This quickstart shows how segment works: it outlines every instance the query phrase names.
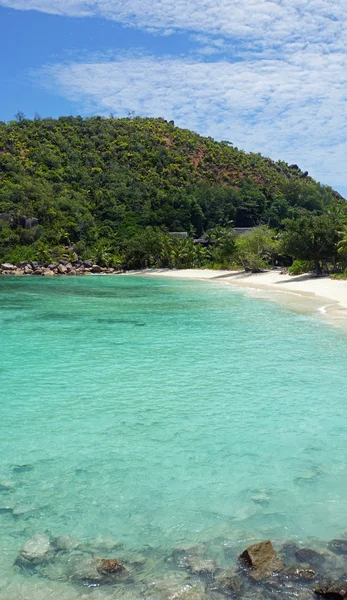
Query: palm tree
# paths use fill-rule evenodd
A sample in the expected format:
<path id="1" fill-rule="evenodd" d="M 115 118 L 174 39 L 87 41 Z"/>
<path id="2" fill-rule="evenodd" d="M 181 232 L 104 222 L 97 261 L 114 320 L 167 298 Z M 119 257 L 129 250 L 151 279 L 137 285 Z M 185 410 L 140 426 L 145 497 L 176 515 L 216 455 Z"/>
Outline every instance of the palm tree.
<path id="1" fill-rule="evenodd" d="M 347 225 L 345 225 L 342 231 L 338 232 L 339 236 L 341 236 L 341 238 L 337 245 L 338 249 L 338 253 L 342 254 L 346 253 L 347 255 Z"/>

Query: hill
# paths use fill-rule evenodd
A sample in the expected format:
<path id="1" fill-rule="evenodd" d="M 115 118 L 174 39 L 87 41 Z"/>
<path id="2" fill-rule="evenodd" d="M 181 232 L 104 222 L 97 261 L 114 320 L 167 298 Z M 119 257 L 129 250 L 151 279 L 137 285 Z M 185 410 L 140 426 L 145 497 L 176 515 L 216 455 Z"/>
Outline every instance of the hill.
<path id="1" fill-rule="evenodd" d="M 296 165 L 289 165 L 282 161 L 275 162 L 258 154 L 243 152 L 227 141 L 219 142 L 179 128 L 163 119 L 135 118 L 117 119 L 68 117 L 28 120 L 20 116 L 18 120 L 0 124 L 0 259 L 8 256 L 16 247 L 40 250 L 73 245 L 82 256 L 101 243 L 118 249 L 146 227 L 159 228 L 163 231 L 185 231 L 196 238 L 217 226 L 251 227 L 262 224 L 279 229 L 284 219 L 297 219 L 304 211 L 319 215 L 345 203 L 337 192 L 316 182 Z"/>

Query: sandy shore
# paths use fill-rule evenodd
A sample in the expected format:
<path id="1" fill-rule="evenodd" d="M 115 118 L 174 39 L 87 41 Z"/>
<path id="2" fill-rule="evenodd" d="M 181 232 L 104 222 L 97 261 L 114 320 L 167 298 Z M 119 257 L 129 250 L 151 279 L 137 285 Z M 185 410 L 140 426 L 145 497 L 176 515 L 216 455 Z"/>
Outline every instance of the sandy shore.
<path id="1" fill-rule="evenodd" d="M 293 310 L 310 314 L 315 314 L 328 323 L 347 329 L 347 280 L 334 280 L 327 277 L 316 277 L 309 275 L 290 276 L 286 274 L 281 274 L 280 270 L 275 270 L 257 274 L 249 274 L 242 271 L 229 271 L 202 269 L 186 269 L 180 270 L 158 269 L 149 269 L 130 273 L 153 276 L 170 277 L 189 279 L 208 280 L 212 282 L 229 284 L 242 289 L 252 296 L 260 297 L 270 300 L 277 301 Z"/>

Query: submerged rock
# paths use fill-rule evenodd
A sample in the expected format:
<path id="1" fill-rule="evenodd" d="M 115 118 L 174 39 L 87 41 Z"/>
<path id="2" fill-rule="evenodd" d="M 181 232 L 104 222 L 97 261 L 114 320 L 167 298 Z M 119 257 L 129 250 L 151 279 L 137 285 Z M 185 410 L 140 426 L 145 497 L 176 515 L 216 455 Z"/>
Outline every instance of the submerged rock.
<path id="1" fill-rule="evenodd" d="M 187 566 L 189 570 L 194 574 L 198 574 L 202 575 L 213 574 L 217 568 L 217 564 L 215 560 L 209 559 L 205 559 L 199 556 L 195 556 L 188 559 Z"/>
<path id="2" fill-rule="evenodd" d="M 347 540 L 335 539 L 328 544 L 328 548 L 333 552 L 337 554 L 347 554 Z"/>
<path id="3" fill-rule="evenodd" d="M 230 593 L 241 594 L 243 587 L 241 579 L 237 572 L 236 568 L 232 568 L 220 572 L 215 576 L 213 588 L 225 592 Z"/>
<path id="4" fill-rule="evenodd" d="M 85 582 L 92 582 L 108 584 L 112 583 L 116 577 L 118 577 L 127 570 L 125 568 L 117 559 L 105 559 L 97 557 L 78 557 L 71 561 L 70 568 L 69 578 L 76 581 Z"/>
<path id="5" fill-rule="evenodd" d="M 325 580 L 318 585 L 314 590 L 315 594 L 319 596 L 328 600 L 338 600 L 342 599 L 347 598 L 347 579 L 346 578 L 335 581 L 331 580 Z"/>
<path id="6" fill-rule="evenodd" d="M 239 557 L 239 559 L 244 565 L 250 569 L 250 575 L 257 580 L 265 579 L 274 573 L 284 568 L 284 564 L 276 553 L 270 540 L 258 544 L 254 544 L 247 548 Z"/>
<path id="7" fill-rule="evenodd" d="M 299 561 L 297 562 L 303 563 L 314 566 L 319 566 L 323 564 L 326 560 L 325 556 L 311 549 L 307 548 L 300 548 L 295 553 L 295 558 Z"/>
<path id="8" fill-rule="evenodd" d="M 52 557 L 54 553 L 53 548 L 49 539 L 45 534 L 37 534 L 25 543 L 19 554 L 17 558 L 17 564 L 38 564 L 49 561 Z"/>
<path id="9" fill-rule="evenodd" d="M 125 568 L 118 560 L 114 559 L 109 559 L 99 558 L 101 559 L 97 559 L 97 571 L 101 574 L 114 574 L 119 573 L 125 570 Z"/>
<path id="10" fill-rule="evenodd" d="M 55 548 L 58 552 L 63 552 L 67 553 L 72 551 L 76 549 L 79 545 L 79 541 L 77 539 L 70 536 L 61 536 L 54 539 L 53 544 Z"/>

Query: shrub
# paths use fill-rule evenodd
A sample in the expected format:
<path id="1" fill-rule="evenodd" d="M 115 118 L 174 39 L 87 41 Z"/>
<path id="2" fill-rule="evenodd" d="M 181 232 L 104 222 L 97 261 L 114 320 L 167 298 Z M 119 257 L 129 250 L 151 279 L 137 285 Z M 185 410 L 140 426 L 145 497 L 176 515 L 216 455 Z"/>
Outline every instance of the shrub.
<path id="1" fill-rule="evenodd" d="M 314 271 L 314 263 L 311 261 L 299 260 L 295 260 L 292 265 L 293 266 L 289 267 L 288 271 L 290 275 L 298 275 Z"/>

